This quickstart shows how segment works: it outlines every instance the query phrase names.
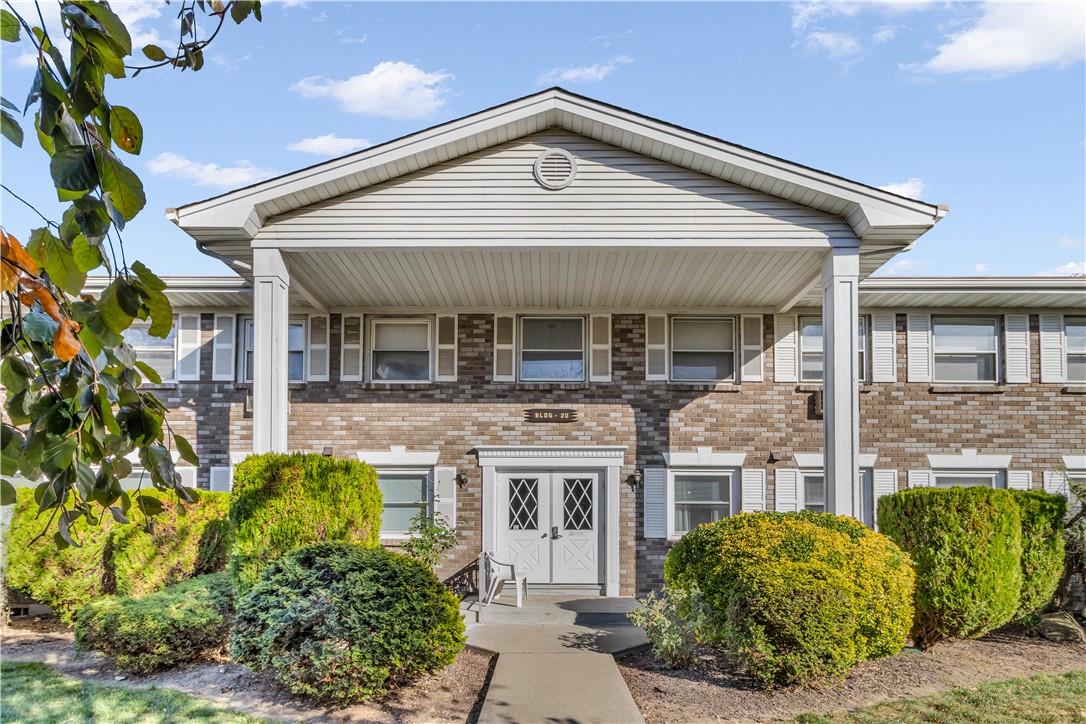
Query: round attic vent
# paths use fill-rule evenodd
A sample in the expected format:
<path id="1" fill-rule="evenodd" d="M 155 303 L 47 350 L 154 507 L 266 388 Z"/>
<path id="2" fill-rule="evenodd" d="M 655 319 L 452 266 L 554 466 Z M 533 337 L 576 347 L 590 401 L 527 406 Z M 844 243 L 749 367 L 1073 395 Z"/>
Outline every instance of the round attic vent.
<path id="1" fill-rule="evenodd" d="M 540 153 L 535 162 L 533 172 L 537 181 L 543 186 L 550 189 L 562 189 L 572 183 L 576 174 L 576 161 L 570 153 L 563 149 L 549 149 Z"/>

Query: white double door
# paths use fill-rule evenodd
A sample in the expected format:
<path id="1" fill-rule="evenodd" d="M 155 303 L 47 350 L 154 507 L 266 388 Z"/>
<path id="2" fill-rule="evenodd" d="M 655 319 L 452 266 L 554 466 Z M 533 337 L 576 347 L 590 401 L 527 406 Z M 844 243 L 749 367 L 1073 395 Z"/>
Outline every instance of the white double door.
<path id="1" fill-rule="evenodd" d="M 599 558 L 599 474 L 595 472 L 565 471 L 532 471 L 500 473 L 497 477 L 497 558 L 515 563 L 518 575 L 525 574 L 530 583 L 579 584 L 595 584 L 601 581 Z"/>

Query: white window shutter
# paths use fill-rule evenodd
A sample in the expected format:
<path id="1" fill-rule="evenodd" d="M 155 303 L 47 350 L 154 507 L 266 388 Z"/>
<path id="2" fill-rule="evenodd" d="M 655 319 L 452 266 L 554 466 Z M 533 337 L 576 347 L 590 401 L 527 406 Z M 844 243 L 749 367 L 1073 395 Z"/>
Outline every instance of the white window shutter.
<path id="1" fill-rule="evenodd" d="M 776 382 L 798 382 L 798 343 L 797 320 L 796 315 L 775 315 L 774 322 L 774 378 Z"/>
<path id="2" fill-rule="evenodd" d="M 187 466 L 183 467 L 179 466 L 175 468 L 176 472 L 180 475 L 181 483 L 184 487 L 195 488 L 197 487 L 197 468 Z"/>
<path id="3" fill-rule="evenodd" d="M 1051 494 L 1069 497 L 1069 485 L 1068 478 L 1065 472 L 1048 470 L 1043 472 L 1043 487 L 1045 491 Z"/>
<path id="4" fill-rule="evenodd" d="M 896 313 L 890 313 L 876 313 L 871 315 L 871 327 L 872 381 L 877 383 L 882 382 L 897 382 L 896 351 Z"/>
<path id="5" fill-rule="evenodd" d="M 516 378 L 516 317 L 511 315 L 494 315 L 494 355 L 493 382 L 513 382 Z"/>
<path id="6" fill-rule="evenodd" d="M 200 379 L 200 314 L 179 314 L 178 319 L 178 328 L 176 337 L 177 355 L 176 378 L 183 381 L 195 381 Z"/>
<path id="7" fill-rule="evenodd" d="M 236 357 L 236 341 L 237 337 L 236 322 L 236 314 L 215 314 L 214 323 L 212 379 L 218 381 L 232 381 L 234 377 L 234 368 Z"/>
<path id="8" fill-rule="evenodd" d="M 456 477 L 457 471 L 455 467 L 437 466 L 434 470 L 434 486 L 433 509 L 435 518 L 440 515 L 451 527 L 455 528 L 457 524 L 456 515 Z"/>
<path id="9" fill-rule="evenodd" d="M 1059 314 L 1041 314 L 1039 319 L 1040 329 L 1041 383 L 1063 383 L 1066 378 L 1065 368 L 1064 327 L 1063 316 Z"/>
<path id="10" fill-rule="evenodd" d="M 779 512 L 796 512 L 799 508 L 799 497 L 800 471 L 796 469 L 776 469 L 775 474 L 775 510 Z"/>
<path id="11" fill-rule="evenodd" d="M 763 381 L 763 316 L 759 315 L 741 315 L 741 358 L 742 362 L 740 380 L 746 382 Z"/>
<path id="12" fill-rule="evenodd" d="M 907 365 L 909 382 L 930 382 L 932 378 L 932 338 L 931 315 L 924 313 L 909 313 L 907 317 Z"/>
<path id="13" fill-rule="evenodd" d="M 611 345 L 612 327 L 610 314 L 590 315 L 590 381 L 611 382 Z"/>
<path id="14" fill-rule="evenodd" d="M 1032 480 L 1032 473 L 1028 470 L 1007 470 L 1007 488 L 1017 490 L 1026 490 L 1030 489 Z"/>
<path id="15" fill-rule="evenodd" d="M 765 469 L 749 469 L 743 468 L 741 472 L 741 512 L 758 512 L 765 510 L 765 491 L 766 473 Z"/>
<path id="16" fill-rule="evenodd" d="M 437 319 L 437 335 L 436 352 L 437 356 L 435 381 L 457 381 L 458 355 L 457 345 L 458 329 L 458 318 L 456 314 L 438 314 Z"/>
<path id="17" fill-rule="evenodd" d="M 667 538 L 667 469 L 663 467 L 645 467 L 644 472 L 644 517 L 644 538 Z"/>
<path id="18" fill-rule="evenodd" d="M 935 484 L 931 470 L 910 470 L 908 473 L 908 488 L 925 487 L 931 487 Z"/>
<path id="19" fill-rule="evenodd" d="M 1005 374 L 1006 383 L 1013 383 L 1025 384 L 1030 382 L 1029 327 L 1029 314 L 1008 314 L 1004 316 Z"/>
<path id="20" fill-rule="evenodd" d="M 883 497 L 897 492 L 897 471 L 893 469 L 874 469 L 872 475 L 872 488 L 873 492 L 872 497 L 875 528 L 877 531 L 878 509 L 879 501 Z"/>
<path id="21" fill-rule="evenodd" d="M 341 320 L 341 356 L 340 379 L 344 381 L 359 381 L 363 379 L 363 319 L 361 315 L 355 315 L 343 314 Z"/>
<path id="22" fill-rule="evenodd" d="M 668 330 L 667 315 L 657 314 L 645 315 L 645 330 L 646 356 L 645 360 L 646 380 L 668 380 L 668 366 L 667 362 L 668 354 Z"/>
<path id="23" fill-rule="evenodd" d="M 308 363 L 309 367 L 307 377 L 308 381 L 328 381 L 329 377 L 329 315 L 315 315 L 311 314 L 308 318 Z"/>
<path id="24" fill-rule="evenodd" d="M 210 468 L 209 486 L 211 491 L 224 492 L 230 492 L 232 488 L 232 467 L 228 466 L 214 466 Z"/>

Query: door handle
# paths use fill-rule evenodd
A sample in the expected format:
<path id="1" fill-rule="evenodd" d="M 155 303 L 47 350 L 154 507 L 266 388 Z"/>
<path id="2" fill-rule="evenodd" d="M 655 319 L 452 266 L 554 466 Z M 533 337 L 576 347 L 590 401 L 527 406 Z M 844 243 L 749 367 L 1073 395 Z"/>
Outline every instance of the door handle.
<path id="1" fill-rule="evenodd" d="M 557 526 L 552 526 L 551 531 L 551 538 L 556 540 L 560 538 L 562 536 L 558 533 L 558 529 Z"/>

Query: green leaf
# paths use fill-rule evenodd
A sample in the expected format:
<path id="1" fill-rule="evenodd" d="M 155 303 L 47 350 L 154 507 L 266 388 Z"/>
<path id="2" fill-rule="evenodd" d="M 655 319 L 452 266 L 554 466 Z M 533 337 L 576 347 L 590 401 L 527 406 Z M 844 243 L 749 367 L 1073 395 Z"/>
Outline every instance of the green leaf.
<path id="1" fill-rule="evenodd" d="M 0 365 L 0 384 L 7 390 L 8 394 L 16 394 L 28 388 L 34 372 L 25 361 L 17 357 L 5 357 Z M 5 432 L 8 427 L 5 425 Z"/>
<path id="2" fill-rule="evenodd" d="M 22 326 L 25 336 L 32 341 L 50 344 L 57 329 L 58 325 L 51 317 L 37 309 L 33 309 L 23 316 Z"/>
<path id="3" fill-rule="evenodd" d="M 141 360 L 136 360 L 134 364 L 152 384 L 161 385 L 162 381 L 161 377 L 155 369 L 143 361 Z"/>
<path id="4" fill-rule="evenodd" d="M 150 60 L 156 62 L 160 62 L 166 60 L 167 57 L 165 53 L 159 46 L 152 44 L 146 44 L 142 50 L 143 54 Z"/>
<path id="5" fill-rule="evenodd" d="M 173 316 L 172 305 L 164 292 L 166 284 L 140 261 L 132 263 L 132 269 L 136 274 L 145 292 L 144 301 L 148 309 L 152 323 L 149 329 L 148 333 L 153 336 L 165 339 L 169 334 L 173 326 Z"/>
<path id="6" fill-rule="evenodd" d="M 92 196 L 85 196 L 73 202 L 73 217 L 79 229 L 90 243 L 96 246 L 105 238 L 110 227 L 110 217 L 106 204 L 102 201 Z"/>
<path id="7" fill-rule="evenodd" d="M 86 278 L 86 273 L 80 270 L 71 250 L 59 239 L 54 236 L 47 226 L 32 231 L 30 242 L 31 253 L 43 264 L 53 283 L 68 294 L 77 295 L 82 291 Z"/>
<path id="8" fill-rule="evenodd" d="M 114 519 L 118 523 L 127 524 L 131 521 L 127 518 L 118 506 L 111 506 L 109 509 Z"/>
<path id="9" fill-rule="evenodd" d="M 41 467 L 48 472 L 53 472 L 66 469 L 71 465 L 77 446 L 77 439 L 75 435 L 61 438 L 46 446 L 43 452 Z"/>
<path id="10" fill-rule="evenodd" d="M 0 481 L 0 506 L 5 506 L 14 505 L 17 499 L 15 487 L 8 480 L 4 479 Z"/>
<path id="11" fill-rule="evenodd" d="M 107 329 L 115 333 L 120 334 L 130 326 L 136 313 L 129 313 L 121 303 L 119 290 L 123 287 L 127 293 L 131 293 L 130 287 L 125 279 L 118 277 L 103 291 L 98 301 L 98 309 L 100 319 Z"/>
<path id="12" fill-rule="evenodd" d="M 16 16 L 12 13 L 5 9 L 0 9 L 0 39 L 7 42 L 18 42 L 20 38 L 20 25 Z"/>
<path id="13" fill-rule="evenodd" d="M 178 452 L 181 458 L 187 462 L 195 466 L 199 465 L 199 458 L 194 451 L 187 439 L 180 435 L 174 434 L 173 439 L 177 447 Z"/>
<path id="14" fill-rule="evenodd" d="M 61 513 L 58 519 L 58 530 L 57 535 L 68 545 L 74 547 L 80 547 L 80 544 L 71 536 L 70 525 L 82 515 L 80 511 L 74 510 L 68 510 Z"/>
<path id="15" fill-rule="evenodd" d="M 137 505 L 144 514 L 150 516 L 157 515 L 163 512 L 163 504 L 158 498 L 151 496 L 142 494 L 137 496 Z"/>
<path id="16" fill-rule="evenodd" d="M 76 483 L 79 488 L 80 496 L 85 499 L 89 499 L 95 485 L 95 474 L 92 468 L 88 464 L 81 460 L 75 460 Z"/>
<path id="17" fill-rule="evenodd" d="M 136 114 L 125 106 L 113 106 L 110 111 L 110 133 L 115 144 L 124 151 L 133 154 L 139 154 L 142 146 L 143 134 L 142 126 Z"/>
<path id="18" fill-rule="evenodd" d="M 122 20 L 104 3 L 87 3 L 84 7 L 89 14 L 99 23 L 106 37 L 122 57 L 132 53 L 132 43 L 130 35 Z"/>
<path id="19" fill-rule="evenodd" d="M 50 172 L 55 186 L 58 190 L 87 191 L 94 188 L 98 182 L 98 174 L 95 169 L 94 160 L 90 150 L 83 146 L 73 146 L 67 145 L 63 147 L 58 142 L 56 151 L 50 161 Z"/>
<path id="20" fill-rule="evenodd" d="M 78 269 L 82 272 L 88 272 L 93 270 L 100 266 L 102 262 L 101 254 L 97 246 L 91 244 L 83 234 L 79 234 L 72 242 L 72 255 Z"/>
<path id="21" fill-rule="evenodd" d="M 6 110 L 0 110 L 0 130 L 5 138 L 18 147 L 22 146 L 24 135 L 22 128 L 16 119 Z"/>
<path id="22" fill-rule="evenodd" d="M 0 95 L 0 106 L 16 112 L 20 110 L 12 102 L 5 98 Z"/>
<path id="23" fill-rule="evenodd" d="M 127 221 L 135 217 L 144 206 L 146 201 L 142 183 L 136 174 L 119 161 L 113 154 L 100 149 L 94 156 L 98 161 L 100 178 L 103 191 L 110 194 L 112 204 Z"/>

